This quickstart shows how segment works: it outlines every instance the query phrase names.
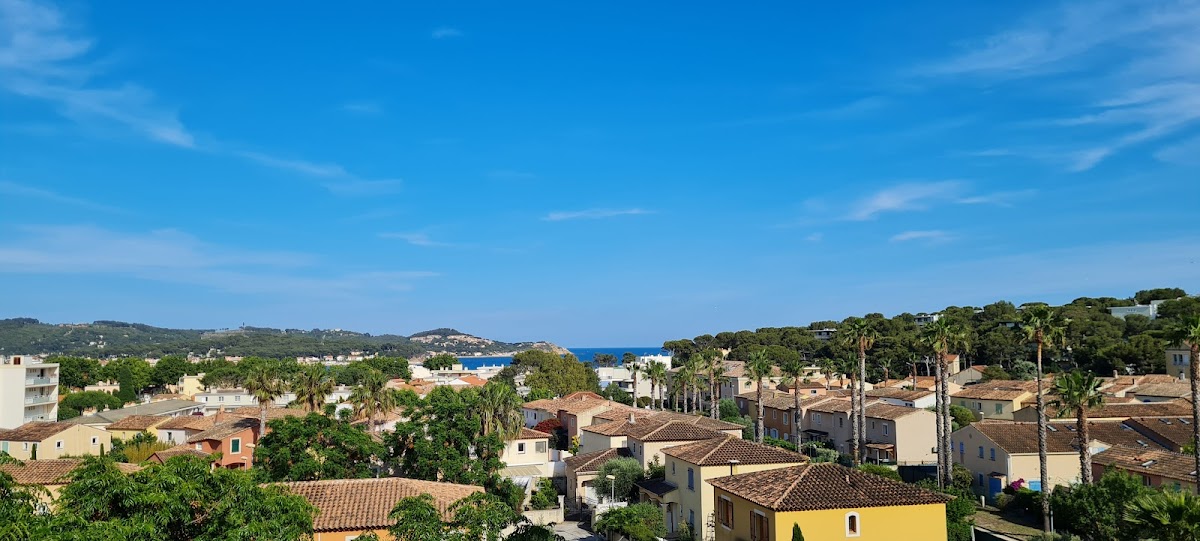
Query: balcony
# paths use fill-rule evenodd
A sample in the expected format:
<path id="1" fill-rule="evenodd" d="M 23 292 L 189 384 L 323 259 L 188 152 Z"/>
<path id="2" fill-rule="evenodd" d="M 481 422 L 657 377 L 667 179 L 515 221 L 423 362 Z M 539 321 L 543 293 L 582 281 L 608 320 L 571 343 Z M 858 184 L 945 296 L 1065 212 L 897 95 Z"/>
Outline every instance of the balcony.
<path id="1" fill-rule="evenodd" d="M 24 402 L 26 406 L 34 405 L 38 405 L 52 403 L 55 401 L 55 397 L 51 395 L 40 396 L 26 397 Z"/>
<path id="2" fill-rule="evenodd" d="M 32 377 L 30 378 L 26 378 L 26 387 L 37 386 L 41 386 L 58 385 L 58 377 Z"/>

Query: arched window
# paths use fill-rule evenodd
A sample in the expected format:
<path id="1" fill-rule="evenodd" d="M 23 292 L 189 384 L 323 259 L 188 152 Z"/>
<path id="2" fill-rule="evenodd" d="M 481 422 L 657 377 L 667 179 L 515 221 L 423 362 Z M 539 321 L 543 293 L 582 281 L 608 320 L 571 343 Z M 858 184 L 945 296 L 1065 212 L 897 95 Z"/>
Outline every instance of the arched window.
<path id="1" fill-rule="evenodd" d="M 861 535 L 860 526 L 860 517 L 858 513 L 854 512 L 846 513 L 846 537 L 858 537 Z"/>

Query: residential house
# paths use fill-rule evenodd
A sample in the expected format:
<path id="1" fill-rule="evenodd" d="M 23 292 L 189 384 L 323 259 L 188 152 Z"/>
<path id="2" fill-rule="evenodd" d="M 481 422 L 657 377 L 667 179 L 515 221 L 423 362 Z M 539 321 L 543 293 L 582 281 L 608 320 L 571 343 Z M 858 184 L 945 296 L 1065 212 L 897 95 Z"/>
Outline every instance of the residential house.
<path id="1" fill-rule="evenodd" d="M 797 431 L 794 424 L 795 394 L 777 391 L 763 391 L 763 423 L 765 436 L 782 439 L 786 441 L 793 441 L 793 434 Z M 744 408 L 743 415 L 748 415 L 753 423 L 757 426 L 758 414 L 757 393 L 753 391 L 738 395 L 735 399 L 740 411 Z M 820 401 L 828 399 L 825 394 L 802 397 L 802 404 L 806 401 Z"/>
<path id="2" fill-rule="evenodd" d="M 936 390 L 937 377 L 933 376 L 919 376 L 902 378 L 889 379 L 875 385 L 868 384 L 867 389 L 871 390 L 875 388 L 883 387 L 932 391 Z M 948 381 L 948 391 L 951 395 L 960 391 L 965 387 L 952 381 Z"/>
<path id="3" fill-rule="evenodd" d="M 461 376 L 454 378 L 445 384 L 456 390 L 459 390 L 470 387 L 475 388 L 480 388 L 486 385 L 487 381 L 479 377 L 471 374 Z"/>
<path id="4" fill-rule="evenodd" d="M 17 460 L 56 459 L 67 456 L 101 455 L 106 449 L 111 450 L 112 435 L 103 430 L 93 427 L 62 422 L 31 422 L 10 430 L 0 430 L 0 451 L 8 454 Z"/>
<path id="5" fill-rule="evenodd" d="M 709 480 L 733 474 L 748 473 L 797 465 L 807 462 L 806 456 L 776 447 L 751 442 L 730 436 L 724 436 L 664 449 L 666 476 L 662 479 L 645 481 L 638 484 L 643 501 L 651 501 L 662 508 L 669 535 L 676 533 L 679 526 L 685 521 L 699 538 L 711 539 L 711 533 L 706 531 L 715 510 L 714 490 Z"/>
<path id="6" fill-rule="evenodd" d="M 925 409 L 900 406 L 874 401 L 868 401 L 865 412 L 866 417 L 865 438 L 867 442 L 866 457 L 871 462 L 905 465 L 915 465 L 936 463 L 936 414 Z M 804 421 L 803 441 L 822 441 L 830 444 L 841 453 L 850 453 L 852 449 L 852 423 L 850 417 L 851 405 L 849 399 L 836 399 L 816 403 L 806 410 Z"/>
<path id="7" fill-rule="evenodd" d="M 1177 416 L 1179 417 L 1138 417 L 1125 420 L 1123 424 L 1145 436 L 1154 442 L 1173 452 L 1183 452 L 1183 447 L 1193 442 L 1192 425 L 1193 421 L 1191 417 Z"/>
<path id="8" fill-rule="evenodd" d="M 869 399 L 876 399 L 884 403 L 900 406 L 919 408 L 922 409 L 934 406 L 936 403 L 936 396 L 933 390 L 915 390 L 891 387 L 877 387 L 865 393 Z"/>
<path id="9" fill-rule="evenodd" d="M 181 444 L 186 443 L 189 438 L 199 433 L 212 428 L 215 424 L 216 416 L 188 415 L 170 418 L 155 428 L 158 441 Z"/>
<path id="10" fill-rule="evenodd" d="M 594 481 L 598 475 L 601 467 L 610 460 L 621 457 L 631 457 L 631 451 L 626 447 L 601 450 L 587 453 L 583 453 L 564 459 L 567 482 L 566 487 L 566 503 L 569 508 L 578 510 L 585 505 L 592 505 L 599 501 L 599 496 L 593 488 Z"/>
<path id="11" fill-rule="evenodd" d="M 853 538 L 865 541 L 945 541 L 947 537 L 945 507 L 948 496 L 831 463 L 818 463 L 721 477 L 709 481 L 714 486 L 715 516 L 713 531 L 715 541 L 787 541 L 792 539 L 794 525 L 798 525 L 805 539 L 822 540 Z"/>
<path id="12" fill-rule="evenodd" d="M 720 399 L 732 399 L 741 394 L 757 388 L 757 382 L 751 379 L 746 369 L 746 363 L 741 361 L 723 361 L 725 371 L 720 386 Z M 774 389 L 784 378 L 778 366 L 772 368 L 772 376 L 763 380 L 764 389 L 770 388 Z M 703 400 L 706 404 L 710 393 L 705 390 L 706 375 L 701 375 Z"/>
<path id="13" fill-rule="evenodd" d="M 27 423 L 38 421 L 58 421 L 58 388 L 59 364 L 45 363 L 38 357 L 26 355 L 0 355 L 0 429 L 15 428 Z"/>
<path id="14" fill-rule="evenodd" d="M 75 424 L 81 424 L 102 429 L 120 420 L 133 415 L 146 415 L 168 417 L 185 416 L 203 412 L 203 407 L 201 403 L 188 400 L 170 399 L 166 400 L 140 403 L 122 408 L 97 412 L 68 419 L 63 422 Z"/>
<path id="15" fill-rule="evenodd" d="M 187 443 L 193 445 L 195 450 L 210 455 L 221 452 L 219 459 L 213 462 L 216 466 L 233 469 L 251 468 L 253 460 L 253 446 L 257 441 L 257 432 L 260 424 L 256 418 L 242 417 L 231 421 L 220 423 L 209 429 L 189 437 Z"/>
<path id="16" fill-rule="evenodd" d="M 539 478 L 553 477 L 553 466 L 551 462 L 551 450 L 549 446 L 550 434 L 522 427 L 519 433 L 507 440 L 504 448 L 501 452 L 500 458 L 505 464 L 505 468 L 498 472 L 500 476 L 511 479 L 516 483 L 529 489 L 533 488 L 533 481 Z"/>
<path id="17" fill-rule="evenodd" d="M 623 366 L 617 367 L 599 367 L 594 370 L 598 375 L 600 388 L 604 389 L 611 385 L 615 385 L 630 395 L 634 394 L 634 385 L 632 373 L 627 367 Z M 637 395 L 639 398 L 646 397 L 650 397 L 652 392 L 650 381 L 643 370 L 639 375 L 637 379 Z"/>
<path id="18" fill-rule="evenodd" d="M 47 489 L 46 493 L 38 495 L 42 503 L 49 504 L 58 498 L 60 489 L 69 482 L 69 474 L 83 463 L 83 459 L 75 458 L 68 459 L 47 459 L 31 460 L 19 463 L 0 464 L 0 471 L 12 477 L 15 483 L 28 486 L 36 485 Z M 119 471 L 127 474 L 142 470 L 141 466 L 123 463 L 114 463 Z"/>
<path id="19" fill-rule="evenodd" d="M 613 410 L 629 411 L 637 409 L 626 405 L 606 399 L 594 393 L 588 392 L 578 392 L 556 399 L 530 401 L 522 406 L 526 427 L 532 428 L 541 422 L 550 418 L 557 418 L 562 424 L 568 438 L 580 436 L 580 429 L 592 424 L 595 415 Z"/>
<path id="20" fill-rule="evenodd" d="M 1186 347 L 1169 347 L 1166 351 L 1166 367 L 1168 375 L 1179 380 L 1187 380 L 1190 376 L 1190 348 Z"/>
<path id="21" fill-rule="evenodd" d="M 120 390 L 120 386 L 117 382 L 105 380 L 106 381 L 100 381 L 94 384 L 85 386 L 83 389 L 84 392 L 102 392 L 107 394 L 114 395 Z"/>
<path id="22" fill-rule="evenodd" d="M 593 416 L 593 425 L 585 427 L 581 430 L 579 452 L 586 453 L 611 448 L 629 447 L 630 434 L 644 434 L 650 427 L 660 427 L 670 422 L 692 425 L 700 428 L 740 437 L 744 428 L 740 425 L 703 416 L 688 415 L 665 411 L 637 410 L 614 410 Z M 624 415 L 624 420 L 615 420 Z"/>
<path id="23" fill-rule="evenodd" d="M 1106 471 L 1119 470 L 1124 471 L 1142 480 L 1143 486 L 1195 493 L 1197 479 L 1194 456 L 1163 450 L 1138 448 L 1116 445 L 1092 456 L 1093 476 L 1098 480 Z"/>
<path id="24" fill-rule="evenodd" d="M 198 394 L 204 391 L 204 386 L 201 382 L 205 374 L 201 373 L 202 374 L 188 375 L 181 376 L 175 385 L 167 385 L 168 389 L 175 393 L 182 395 L 188 399 L 192 399 Z"/>
<path id="25" fill-rule="evenodd" d="M 1089 408 L 1087 417 L 1092 420 L 1122 420 L 1134 417 L 1178 417 L 1191 416 L 1191 405 L 1185 401 L 1178 400 L 1169 402 L 1152 402 L 1108 403 L 1096 408 Z M 1036 422 L 1037 414 L 1034 402 L 1026 400 L 1023 408 L 1014 414 L 1013 420 L 1025 422 Z M 1046 416 L 1052 419 L 1060 416 L 1059 409 L 1051 404 L 1054 396 L 1046 396 Z M 1067 411 L 1062 416 L 1074 418 L 1074 411 Z"/>
<path id="26" fill-rule="evenodd" d="M 396 522 L 388 516 L 401 499 L 429 494 L 443 521 L 449 521 L 452 517 L 451 508 L 456 502 L 473 494 L 485 492 L 483 487 L 394 477 L 330 480 L 278 483 L 293 493 L 303 497 L 318 510 L 313 521 L 314 531 L 313 541 L 348 541 L 367 533 L 373 533 L 385 541 L 394 539 L 386 530 Z"/>
<path id="27" fill-rule="evenodd" d="M 1036 392 L 1036 382 L 1019 380 L 993 380 L 988 382 L 969 386 L 950 394 L 952 404 L 967 408 L 983 419 L 1002 419 L 1011 420 L 1017 410 L 1021 409 L 1026 401 L 1035 398 Z M 1047 391 L 1050 387 L 1050 382 L 1043 382 Z"/>
<path id="28" fill-rule="evenodd" d="M 960 371 L 951 375 L 948 379 L 949 382 L 960 387 L 970 385 L 980 381 L 985 377 L 983 373 L 987 366 L 985 365 L 972 365 L 966 367 Z"/>
<path id="29" fill-rule="evenodd" d="M 628 446 L 633 457 L 639 461 L 644 469 L 655 463 L 663 464 L 664 460 L 663 451 L 668 448 L 689 443 L 728 435 L 699 425 L 682 421 L 673 420 L 663 423 L 642 423 L 631 427 L 628 436 Z"/>
<path id="30" fill-rule="evenodd" d="M 193 444 L 182 443 L 173 447 L 153 453 L 147 460 L 161 464 L 174 457 L 183 455 L 209 459 L 211 455 L 201 450 L 197 450 Z"/>
<path id="31" fill-rule="evenodd" d="M 113 438 L 127 441 L 135 437 L 141 433 L 146 433 L 152 435 L 157 436 L 156 431 L 157 427 L 174 418 L 165 416 L 143 415 L 131 415 L 106 426 L 105 430 L 111 434 Z"/>
<path id="32" fill-rule="evenodd" d="M 1129 391 L 1138 401 L 1145 402 L 1160 402 L 1173 401 L 1179 399 L 1190 399 L 1191 395 L 1190 384 L 1186 382 L 1175 382 L 1171 383 L 1143 384 Z"/>

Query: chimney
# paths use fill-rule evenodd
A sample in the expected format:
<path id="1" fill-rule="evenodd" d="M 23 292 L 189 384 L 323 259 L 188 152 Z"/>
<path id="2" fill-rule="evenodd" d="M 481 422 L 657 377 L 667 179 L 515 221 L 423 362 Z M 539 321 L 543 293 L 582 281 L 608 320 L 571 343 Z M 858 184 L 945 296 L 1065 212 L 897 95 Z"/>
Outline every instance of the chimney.
<path id="1" fill-rule="evenodd" d="M 1119 374 L 1117 369 L 1114 369 L 1113 372 L 1113 378 L 1115 379 L 1119 377 L 1118 373 Z"/>
<path id="2" fill-rule="evenodd" d="M 630 411 L 628 418 L 629 425 L 630 424 L 636 424 L 636 418 L 634 413 Z"/>

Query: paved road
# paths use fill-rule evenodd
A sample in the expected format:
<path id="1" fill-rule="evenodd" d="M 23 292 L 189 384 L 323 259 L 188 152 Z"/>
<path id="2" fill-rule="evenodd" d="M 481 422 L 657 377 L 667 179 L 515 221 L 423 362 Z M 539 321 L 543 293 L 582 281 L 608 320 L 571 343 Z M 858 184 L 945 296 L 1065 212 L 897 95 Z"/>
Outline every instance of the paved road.
<path id="1" fill-rule="evenodd" d="M 600 541 L 600 537 L 579 527 L 575 522 L 567 522 L 555 525 L 555 532 L 559 535 L 563 536 L 567 541 Z"/>

